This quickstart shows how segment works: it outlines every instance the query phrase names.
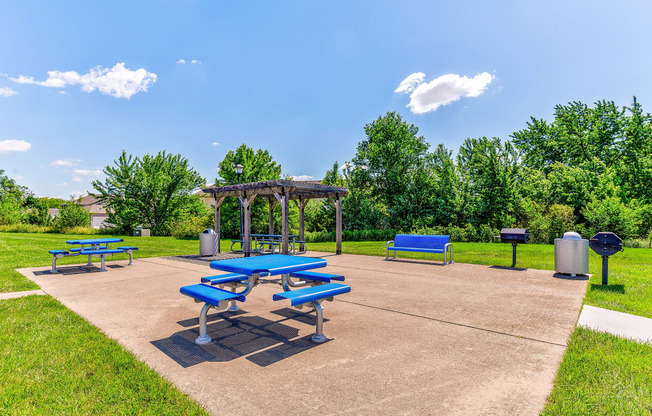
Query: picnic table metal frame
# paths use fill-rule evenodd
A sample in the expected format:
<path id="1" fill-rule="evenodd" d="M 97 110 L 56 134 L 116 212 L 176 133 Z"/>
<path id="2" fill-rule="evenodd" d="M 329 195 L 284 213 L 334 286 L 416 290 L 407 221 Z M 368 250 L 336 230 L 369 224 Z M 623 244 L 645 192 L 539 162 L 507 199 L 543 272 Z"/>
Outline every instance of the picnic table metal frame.
<path id="1" fill-rule="evenodd" d="M 120 238 L 101 238 L 97 239 L 89 239 L 67 240 L 65 244 L 76 245 L 81 245 L 80 253 L 85 250 L 85 246 L 90 246 L 90 250 L 109 250 L 109 244 L 113 243 L 117 243 L 124 242 L 124 240 Z M 105 267 L 105 256 L 115 254 L 113 253 L 101 253 L 99 254 L 88 254 L 88 261 L 86 266 L 92 266 L 92 257 L 100 258 L 101 262 L 100 271 L 104 272 L 107 271 Z"/>

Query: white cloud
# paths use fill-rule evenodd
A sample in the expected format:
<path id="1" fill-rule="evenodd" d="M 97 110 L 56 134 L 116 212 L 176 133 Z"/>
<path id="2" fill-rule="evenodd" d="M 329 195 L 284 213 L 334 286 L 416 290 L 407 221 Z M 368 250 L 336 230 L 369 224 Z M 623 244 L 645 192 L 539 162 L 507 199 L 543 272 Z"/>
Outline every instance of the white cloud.
<path id="1" fill-rule="evenodd" d="M 75 168 L 74 173 L 78 175 L 89 176 L 98 176 L 102 174 L 102 171 L 100 170 L 77 169 L 76 169 Z"/>
<path id="2" fill-rule="evenodd" d="M 9 78 L 13 81 L 20 84 L 33 84 L 47 87 L 58 88 L 63 88 L 69 85 L 79 85 L 84 92 L 92 92 L 97 90 L 103 94 L 112 96 L 116 98 L 125 98 L 129 99 L 135 94 L 139 92 L 146 92 L 151 85 L 155 83 L 157 79 L 157 75 L 147 71 L 143 68 L 133 71 L 125 67 L 125 63 L 116 63 L 111 69 L 98 66 L 90 69 L 88 73 L 81 75 L 75 71 L 48 71 L 48 78 L 44 81 L 35 81 L 33 77 L 29 77 L 22 75 L 16 78 Z"/>
<path id="3" fill-rule="evenodd" d="M 21 180 L 24 179 L 24 176 L 20 175 L 19 176 L 15 176 L 13 179 L 17 180 Z"/>
<path id="4" fill-rule="evenodd" d="M 81 161 L 82 160 L 74 159 L 59 159 L 61 160 L 56 160 L 51 163 L 50 166 L 57 167 L 68 167 L 77 166 Z"/>
<path id="5" fill-rule="evenodd" d="M 201 62 L 197 60 L 193 59 L 192 61 L 191 59 L 191 64 L 201 64 Z"/>
<path id="6" fill-rule="evenodd" d="M 298 181 L 304 181 L 311 180 L 315 177 L 311 175 L 295 175 L 294 177 L 293 175 L 293 180 Z"/>
<path id="7" fill-rule="evenodd" d="M 8 97 L 19 94 L 16 91 L 8 87 L 0 87 L 0 96 L 7 97 Z"/>
<path id="8" fill-rule="evenodd" d="M 216 141 L 212 142 L 212 146 L 218 146 L 221 144 L 218 142 L 214 142 Z"/>
<path id="9" fill-rule="evenodd" d="M 407 93 L 411 92 L 420 84 L 425 80 L 425 73 L 419 72 L 418 73 L 414 73 L 410 75 L 401 82 L 394 92 L 397 93 Z"/>
<path id="10" fill-rule="evenodd" d="M 71 94 L 70 93 L 66 91 L 61 90 L 56 92 L 59 94 L 66 95 L 67 95 Z"/>
<path id="11" fill-rule="evenodd" d="M 185 64 L 186 62 L 184 59 L 180 59 L 175 63 L 180 64 Z"/>
<path id="12" fill-rule="evenodd" d="M 66 187 L 68 186 L 68 183 L 64 182 L 60 183 L 58 183 L 57 186 Z"/>
<path id="13" fill-rule="evenodd" d="M 74 176 L 70 179 L 74 182 L 82 182 L 82 178 L 79 176 Z"/>
<path id="14" fill-rule="evenodd" d="M 0 140 L 0 154 L 4 153 L 15 152 L 24 152 L 30 150 L 32 146 L 31 143 L 24 140 Z"/>
<path id="15" fill-rule="evenodd" d="M 394 92 L 410 93 L 410 101 L 407 106 L 414 114 L 421 114 L 437 110 L 440 106 L 449 104 L 463 97 L 476 97 L 482 94 L 495 77 L 487 72 L 483 72 L 471 78 L 454 74 L 449 74 L 441 76 L 429 82 L 422 82 L 425 77 L 421 77 L 421 73 L 416 73 L 409 76 L 404 80 Z"/>
<path id="16" fill-rule="evenodd" d="M 84 192 L 79 191 L 75 191 L 70 194 L 70 197 L 74 199 L 77 199 L 87 194 Z"/>

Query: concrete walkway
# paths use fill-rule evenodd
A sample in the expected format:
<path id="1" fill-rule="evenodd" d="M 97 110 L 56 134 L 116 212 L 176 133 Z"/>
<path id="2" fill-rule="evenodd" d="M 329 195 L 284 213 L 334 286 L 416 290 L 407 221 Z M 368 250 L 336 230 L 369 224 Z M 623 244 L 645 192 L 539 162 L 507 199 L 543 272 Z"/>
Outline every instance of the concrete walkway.
<path id="1" fill-rule="evenodd" d="M 353 291 L 325 305 L 325 334 L 331 339 L 322 345 L 309 342 L 314 330 L 312 313 L 291 308 L 287 302 L 272 302 L 272 295 L 281 291 L 277 284 L 257 285 L 238 313 L 209 313 L 209 332 L 214 342 L 205 346 L 195 346 L 200 306 L 178 292 L 181 286 L 199 282 L 200 277 L 217 274 L 205 265 L 163 258 L 140 259 L 128 268 L 123 262 L 109 263 L 105 274 L 83 266 L 60 266 L 63 274 L 51 275 L 46 267 L 19 270 L 49 294 L 108 334 L 215 414 L 250 415 L 285 414 L 416 415 L 433 414 L 456 415 L 537 415 L 544 406 L 570 334 L 575 327 L 587 281 L 555 278 L 553 272 L 460 264 L 444 265 L 430 261 L 386 261 L 378 257 L 308 253 L 328 260 L 325 272 L 344 274 Z"/>
<path id="2" fill-rule="evenodd" d="M 38 290 L 34 290 L 15 292 L 10 292 L 0 293 L 0 300 L 10 299 L 23 297 L 33 295 L 46 295 L 46 294 L 43 290 L 37 289 Z"/>
<path id="3" fill-rule="evenodd" d="M 639 342 L 646 343 L 652 343 L 652 319 L 629 314 L 600 308 L 588 305 L 584 305 L 579 319 L 578 324 L 597 331 L 605 332 Z"/>

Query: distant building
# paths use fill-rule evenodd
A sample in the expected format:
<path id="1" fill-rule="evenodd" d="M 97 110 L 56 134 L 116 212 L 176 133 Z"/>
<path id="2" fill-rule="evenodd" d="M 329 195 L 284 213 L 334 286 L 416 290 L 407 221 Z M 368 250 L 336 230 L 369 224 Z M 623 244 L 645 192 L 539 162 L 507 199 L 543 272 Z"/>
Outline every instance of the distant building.
<path id="1" fill-rule="evenodd" d="M 192 194 L 195 195 L 201 198 L 201 199 L 209 210 L 213 210 L 215 205 L 215 201 L 211 194 L 203 192 L 203 190 L 199 189 Z M 204 188 L 208 188 L 214 186 L 214 184 L 206 184 Z"/>
<path id="2" fill-rule="evenodd" d="M 59 208 L 49 208 L 48 211 L 48 213 L 51 218 L 55 218 L 58 214 L 59 210 Z"/>
<path id="3" fill-rule="evenodd" d="M 105 208 L 105 204 L 97 199 L 95 195 L 89 194 L 89 195 L 82 197 L 78 200 L 79 204 L 89 212 L 91 216 L 91 228 L 100 228 L 109 225 L 106 222 L 108 215 Z"/>

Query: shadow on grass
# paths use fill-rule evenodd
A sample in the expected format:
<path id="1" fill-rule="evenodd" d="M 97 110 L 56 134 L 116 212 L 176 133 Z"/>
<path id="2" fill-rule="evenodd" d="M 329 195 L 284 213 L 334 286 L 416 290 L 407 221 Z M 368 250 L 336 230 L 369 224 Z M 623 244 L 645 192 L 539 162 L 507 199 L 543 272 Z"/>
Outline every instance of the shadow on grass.
<path id="1" fill-rule="evenodd" d="M 604 292 L 623 294 L 625 293 L 625 289 L 624 285 L 620 284 L 612 285 L 605 285 L 593 283 L 591 285 L 590 283 L 589 291 Z"/>
<path id="2" fill-rule="evenodd" d="M 314 318 L 306 313 L 296 312 L 286 308 L 273 312 L 284 317 L 277 321 L 254 316 L 242 316 L 247 312 L 241 311 L 234 313 L 225 312 L 209 315 L 208 334 L 213 338 L 211 343 L 204 345 L 193 344 L 199 333 L 198 328 L 189 329 L 178 332 L 168 337 L 150 342 L 182 367 L 187 368 L 205 362 L 227 362 L 245 356 L 250 361 L 260 366 L 264 367 L 319 345 L 310 340 L 311 336 L 294 339 L 298 336 L 299 330 L 295 328 L 284 324 L 283 321 L 294 320 L 314 325 Z M 197 318 L 177 322 L 185 327 L 198 322 Z"/>

